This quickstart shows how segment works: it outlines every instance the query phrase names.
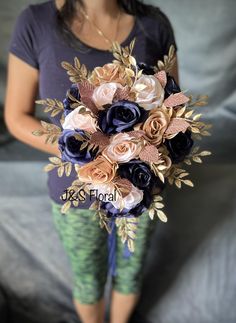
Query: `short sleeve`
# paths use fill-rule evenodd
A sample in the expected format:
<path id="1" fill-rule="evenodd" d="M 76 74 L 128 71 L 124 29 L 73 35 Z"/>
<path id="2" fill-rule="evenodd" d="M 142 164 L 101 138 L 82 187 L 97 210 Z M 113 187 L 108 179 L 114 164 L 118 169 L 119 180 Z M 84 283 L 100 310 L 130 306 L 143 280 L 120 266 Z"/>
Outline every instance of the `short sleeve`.
<path id="1" fill-rule="evenodd" d="M 39 68 L 37 51 L 36 30 L 36 23 L 33 17 L 31 10 L 29 6 L 21 12 L 16 21 L 10 41 L 9 48 L 9 52 L 15 55 L 30 65 L 38 69 Z"/>
<path id="2" fill-rule="evenodd" d="M 178 49 L 176 42 L 175 35 L 172 24 L 171 23 L 168 17 L 160 10 L 159 15 L 160 13 L 159 28 L 159 37 L 161 44 L 163 52 L 163 56 L 168 54 L 170 46 L 173 45 L 174 45 L 176 53 Z"/>

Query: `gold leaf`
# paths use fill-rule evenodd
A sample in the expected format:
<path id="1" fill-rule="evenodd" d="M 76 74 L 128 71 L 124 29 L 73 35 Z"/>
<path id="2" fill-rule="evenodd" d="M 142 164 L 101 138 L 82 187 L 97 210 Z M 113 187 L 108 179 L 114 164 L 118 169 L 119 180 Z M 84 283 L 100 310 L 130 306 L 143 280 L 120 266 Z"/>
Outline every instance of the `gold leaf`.
<path id="1" fill-rule="evenodd" d="M 132 69 L 128 68 L 125 69 L 126 74 L 130 77 L 134 77 L 135 75 L 134 71 Z"/>
<path id="2" fill-rule="evenodd" d="M 62 111 L 59 109 L 54 109 L 51 114 L 52 117 L 54 117 Z"/>
<path id="3" fill-rule="evenodd" d="M 187 176 L 188 175 L 190 174 L 188 173 L 181 173 L 179 176 L 179 178 L 182 178 Z"/>
<path id="4" fill-rule="evenodd" d="M 194 187 L 194 185 L 192 181 L 190 180 L 183 180 L 183 183 L 188 186 L 193 187 Z"/>
<path id="5" fill-rule="evenodd" d="M 133 56 L 129 56 L 129 61 L 131 65 L 136 66 L 137 64 L 136 60 Z"/>
<path id="6" fill-rule="evenodd" d="M 88 143 L 86 140 L 85 143 L 84 141 L 80 147 L 80 150 L 82 150 L 87 147 Z"/>
<path id="7" fill-rule="evenodd" d="M 127 245 L 128 243 L 128 249 L 132 252 L 134 252 L 135 248 L 134 247 L 134 241 L 130 239 L 129 238 Z"/>
<path id="8" fill-rule="evenodd" d="M 191 127 L 191 131 L 194 133 L 200 133 L 200 130 L 199 129 L 195 127 Z"/>
<path id="9" fill-rule="evenodd" d="M 198 114 L 194 116 L 193 119 L 195 121 L 197 121 L 201 118 L 202 114 Z"/>
<path id="10" fill-rule="evenodd" d="M 211 134 L 207 131 L 203 131 L 201 134 L 204 136 L 211 136 Z"/>
<path id="11" fill-rule="evenodd" d="M 175 180 L 175 185 L 179 188 L 181 188 L 181 181 L 178 179 Z"/>
<path id="12" fill-rule="evenodd" d="M 38 136 L 42 136 L 44 133 L 44 131 L 42 130 L 36 130 L 32 132 L 33 135 Z"/>
<path id="13" fill-rule="evenodd" d="M 164 204 L 159 202 L 156 202 L 155 204 L 154 202 L 155 208 L 160 209 L 164 207 Z"/>
<path id="14" fill-rule="evenodd" d="M 157 202 L 163 201 L 163 198 L 159 195 L 154 195 L 153 198 L 154 201 Z"/>
<path id="15" fill-rule="evenodd" d="M 159 210 L 158 209 L 157 214 L 158 216 L 161 221 L 166 223 L 167 221 L 167 217 L 163 211 Z"/>
<path id="16" fill-rule="evenodd" d="M 197 163 L 202 163 L 202 162 L 201 158 L 197 156 L 193 156 L 192 158 L 194 162 L 195 161 Z"/>
<path id="17" fill-rule="evenodd" d="M 192 110 L 188 111 L 185 115 L 185 118 L 187 118 L 191 117 L 192 113 L 193 115 L 194 110 Z"/>
<path id="18" fill-rule="evenodd" d="M 153 221 L 155 214 L 155 210 L 154 209 L 150 209 L 149 212 L 149 216 Z"/>
<path id="19" fill-rule="evenodd" d="M 186 165 L 192 165 L 191 160 L 189 159 L 185 159 L 184 162 Z"/>
<path id="20" fill-rule="evenodd" d="M 46 172 L 50 171 L 56 167 L 56 166 L 52 164 L 48 164 L 43 168 L 45 172 Z"/>
<path id="21" fill-rule="evenodd" d="M 61 177 L 63 176 L 64 172 L 64 166 L 60 166 L 57 171 L 58 172 L 58 176 Z"/>
<path id="22" fill-rule="evenodd" d="M 212 154 L 210 151 L 203 151 L 198 155 L 203 156 L 208 156 Z"/>
<path id="23" fill-rule="evenodd" d="M 186 110 L 186 106 L 183 107 L 177 111 L 176 116 L 177 117 L 181 117 L 185 111 Z"/>
<path id="24" fill-rule="evenodd" d="M 174 183 L 174 178 L 172 177 L 168 177 L 168 181 L 170 185 L 173 185 Z"/>
<path id="25" fill-rule="evenodd" d="M 135 239 L 136 235 L 134 231 L 132 230 L 128 230 L 127 233 L 130 238 Z"/>
<path id="26" fill-rule="evenodd" d="M 72 169 L 72 165 L 70 162 L 66 164 L 65 168 L 65 172 L 67 177 L 70 176 Z"/>
<path id="27" fill-rule="evenodd" d="M 66 201 L 68 202 L 64 203 L 61 209 L 61 213 L 66 213 L 69 209 L 71 206 L 71 201 Z"/>
<path id="28" fill-rule="evenodd" d="M 73 200 L 72 203 L 75 207 L 78 207 L 79 203 L 79 200 Z"/>
<path id="29" fill-rule="evenodd" d="M 58 157 L 49 157 L 49 159 L 52 163 L 57 165 L 61 164 L 61 159 Z"/>
<path id="30" fill-rule="evenodd" d="M 99 201 L 96 200 L 90 205 L 89 209 L 92 210 L 97 210 L 98 208 Z"/>

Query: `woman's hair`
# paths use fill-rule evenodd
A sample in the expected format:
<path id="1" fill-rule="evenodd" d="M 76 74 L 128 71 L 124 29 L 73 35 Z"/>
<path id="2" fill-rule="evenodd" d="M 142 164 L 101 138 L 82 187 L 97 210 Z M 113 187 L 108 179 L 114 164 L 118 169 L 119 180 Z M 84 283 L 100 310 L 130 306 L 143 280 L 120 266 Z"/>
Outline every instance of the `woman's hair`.
<path id="1" fill-rule="evenodd" d="M 80 47 L 80 43 L 78 39 L 73 36 L 68 27 L 71 23 L 76 14 L 76 9 L 77 11 L 78 6 L 84 7 L 83 0 L 65 0 L 65 2 L 61 9 L 57 11 L 57 16 L 58 28 L 61 33 L 66 40 L 73 46 Z M 161 13 L 159 8 L 149 5 L 143 3 L 139 0 L 117 0 L 118 5 L 127 13 L 136 16 L 155 16 Z"/>

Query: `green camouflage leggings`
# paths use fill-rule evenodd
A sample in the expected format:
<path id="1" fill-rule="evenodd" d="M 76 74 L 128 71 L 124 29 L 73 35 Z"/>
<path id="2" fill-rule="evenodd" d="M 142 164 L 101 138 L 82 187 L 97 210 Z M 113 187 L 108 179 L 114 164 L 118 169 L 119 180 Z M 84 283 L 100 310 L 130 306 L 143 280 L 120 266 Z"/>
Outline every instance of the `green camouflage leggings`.
<path id="1" fill-rule="evenodd" d="M 73 275 L 73 280 L 74 284 L 73 291 L 73 297 L 81 303 L 92 304 L 96 303 L 103 295 L 108 272 L 108 251 L 107 242 L 108 234 L 105 228 L 101 230 L 98 219 L 94 216 L 95 210 L 73 208 L 69 210 L 67 214 L 62 214 L 60 205 L 51 200 L 53 219 L 56 228 L 70 262 Z M 156 224 L 156 220 L 151 220 L 146 212 L 139 218 L 138 227 L 136 233 L 135 250 L 130 258 L 123 258 L 123 252 L 124 246 L 117 234 L 116 239 L 116 276 L 112 277 L 113 288 L 121 293 L 127 294 L 132 293 L 138 293 L 141 287 L 143 274 L 143 269 L 146 253 L 150 242 L 150 238 Z"/>

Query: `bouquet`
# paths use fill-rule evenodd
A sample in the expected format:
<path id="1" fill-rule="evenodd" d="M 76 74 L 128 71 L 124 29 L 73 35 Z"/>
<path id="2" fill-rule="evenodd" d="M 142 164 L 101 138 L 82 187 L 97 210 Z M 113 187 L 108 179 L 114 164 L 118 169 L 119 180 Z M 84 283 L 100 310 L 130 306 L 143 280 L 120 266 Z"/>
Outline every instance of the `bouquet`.
<path id="1" fill-rule="evenodd" d="M 61 197 L 65 202 L 62 207 L 62 213 L 66 213 L 71 206 L 77 207 L 85 201 L 85 196 L 96 198 L 89 208 L 95 210 L 101 226 L 111 233 L 111 222 L 115 223 L 122 241 L 127 244 L 130 251 L 134 251 L 135 231 L 137 227 L 139 218 L 143 213 L 152 219 L 157 218 L 164 222 L 168 221 L 163 209 L 164 205 L 161 193 L 166 183 L 173 184 L 180 188 L 185 185 L 193 187 L 193 183 L 188 177 L 189 173 L 182 167 L 183 163 L 187 166 L 193 162 L 202 163 L 202 157 L 212 154 L 208 151 L 199 151 L 199 147 L 194 146 L 194 141 L 210 135 L 208 131 L 211 126 L 199 121 L 201 114 L 193 112 L 193 106 L 201 107 L 206 104 L 207 96 L 199 96 L 195 98 L 182 92 L 175 80 L 169 73 L 174 64 L 175 58 L 174 46 L 170 47 L 168 55 L 164 56 L 163 61 L 158 61 L 156 66 L 149 66 L 144 63 L 137 62 L 132 53 L 135 42 L 135 38 L 128 47 L 122 48 L 117 42 L 113 43 L 112 50 L 114 58 L 113 62 L 90 71 L 75 57 L 73 66 L 67 62 L 62 62 L 62 67 L 66 69 L 72 84 L 63 102 L 54 99 L 47 99 L 36 102 L 45 106 L 45 112 L 50 112 L 53 117 L 61 112 L 60 127 L 44 121 L 40 121 L 44 130 L 35 130 L 34 135 L 46 135 L 46 142 L 50 144 L 58 144 L 61 152 L 61 158 L 55 157 L 49 157 L 51 163 L 46 166 L 44 170 L 49 171 L 57 167 L 58 176 L 70 176 L 73 166 L 78 176 L 71 184 Z"/>

